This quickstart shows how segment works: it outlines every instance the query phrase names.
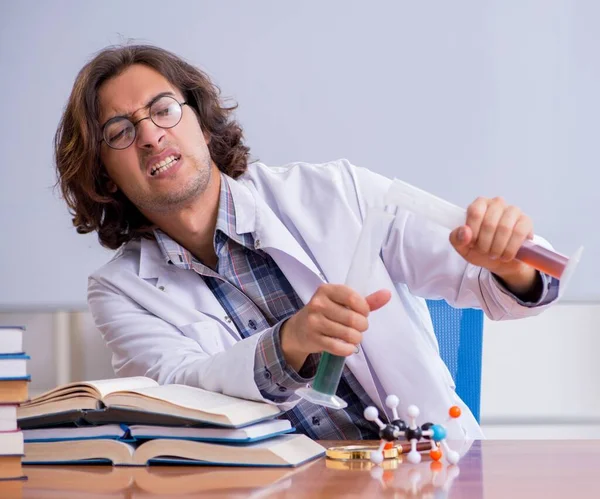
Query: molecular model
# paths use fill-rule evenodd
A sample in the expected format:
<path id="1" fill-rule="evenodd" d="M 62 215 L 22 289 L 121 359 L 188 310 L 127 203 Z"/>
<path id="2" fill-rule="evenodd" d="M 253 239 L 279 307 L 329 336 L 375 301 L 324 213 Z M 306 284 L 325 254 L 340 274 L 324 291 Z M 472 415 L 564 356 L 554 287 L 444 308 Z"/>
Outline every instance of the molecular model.
<path id="1" fill-rule="evenodd" d="M 393 418 L 392 424 L 384 424 L 379 417 L 377 408 L 373 406 L 367 407 L 364 412 L 364 418 L 378 424 L 381 441 L 378 450 L 371 452 L 371 461 L 376 464 L 381 464 L 384 458 L 383 451 L 386 445 L 402 438 L 410 442 L 412 448 L 407 455 L 407 459 L 410 463 L 417 464 L 421 462 L 421 455 L 417 450 L 417 444 L 422 438 L 431 441 L 430 457 L 435 461 L 439 461 L 444 453 L 449 464 L 457 464 L 460 458 L 459 453 L 450 449 L 446 441 L 446 430 L 444 426 L 427 422 L 420 427 L 415 423 L 420 413 L 418 407 L 412 405 L 407 408 L 407 412 L 409 419 L 409 424 L 399 418 L 397 410 L 399 403 L 398 397 L 392 394 L 386 398 L 386 406 L 392 410 Z M 449 411 L 450 420 L 460 417 L 461 411 L 458 406 L 452 406 Z"/>

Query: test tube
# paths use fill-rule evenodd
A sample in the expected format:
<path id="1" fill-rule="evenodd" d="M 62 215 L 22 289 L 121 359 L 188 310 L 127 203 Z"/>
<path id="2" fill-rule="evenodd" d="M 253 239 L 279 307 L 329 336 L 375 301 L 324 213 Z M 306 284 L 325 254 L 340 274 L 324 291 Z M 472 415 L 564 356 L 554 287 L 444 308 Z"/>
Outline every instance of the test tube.
<path id="1" fill-rule="evenodd" d="M 393 215 L 377 208 L 372 208 L 368 212 L 361 230 L 346 279 L 345 284 L 364 296 L 370 291 L 369 284 L 373 269 L 378 259 L 383 241 L 389 229 L 390 224 L 393 219 Z M 303 398 L 313 403 L 336 409 L 346 408 L 347 403 L 337 396 L 336 393 L 345 363 L 345 357 L 332 355 L 326 352 L 322 354 L 312 387 L 297 389 L 296 393 Z"/>
<path id="2" fill-rule="evenodd" d="M 464 224 L 466 220 L 466 210 L 402 181 L 395 179 L 386 196 L 386 205 L 395 205 L 406 209 L 450 230 L 454 229 Z M 527 239 L 518 250 L 515 258 L 524 263 L 544 273 L 561 280 L 561 295 L 566 287 L 566 283 L 572 274 L 581 256 L 583 248 L 581 248 L 570 258 Z"/>
<path id="3" fill-rule="evenodd" d="M 529 240 L 525 240 L 517 252 L 515 258 L 520 261 L 540 271 L 560 280 L 569 262 L 569 258 L 559 253 L 550 250 Z"/>

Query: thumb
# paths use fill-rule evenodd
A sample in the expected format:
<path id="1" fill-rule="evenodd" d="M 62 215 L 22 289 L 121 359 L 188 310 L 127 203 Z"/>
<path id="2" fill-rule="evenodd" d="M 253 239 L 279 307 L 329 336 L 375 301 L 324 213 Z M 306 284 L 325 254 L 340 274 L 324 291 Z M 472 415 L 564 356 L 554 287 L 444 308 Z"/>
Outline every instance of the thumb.
<path id="1" fill-rule="evenodd" d="M 391 297 L 391 291 L 384 289 L 375 292 L 369 295 L 365 298 L 369 306 L 370 311 L 374 311 L 382 307 L 390 301 Z"/>
<path id="2" fill-rule="evenodd" d="M 464 257 L 469 251 L 469 244 L 473 236 L 473 233 L 470 227 L 466 225 L 457 228 L 451 232 L 449 238 L 452 245 L 460 255 Z"/>

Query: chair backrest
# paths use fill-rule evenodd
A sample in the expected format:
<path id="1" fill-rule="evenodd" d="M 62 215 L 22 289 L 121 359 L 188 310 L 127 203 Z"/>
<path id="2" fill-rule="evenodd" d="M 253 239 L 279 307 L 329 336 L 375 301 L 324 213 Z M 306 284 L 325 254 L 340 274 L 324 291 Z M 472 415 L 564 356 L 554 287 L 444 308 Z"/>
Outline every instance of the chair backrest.
<path id="1" fill-rule="evenodd" d="M 426 300 L 431 315 L 435 333 L 440 347 L 440 355 L 447 366 L 456 384 L 456 392 L 471 410 L 479 423 L 480 417 L 481 372 L 482 360 L 483 320 L 483 311 L 475 309 L 459 309 L 452 307 L 444 300 Z"/>

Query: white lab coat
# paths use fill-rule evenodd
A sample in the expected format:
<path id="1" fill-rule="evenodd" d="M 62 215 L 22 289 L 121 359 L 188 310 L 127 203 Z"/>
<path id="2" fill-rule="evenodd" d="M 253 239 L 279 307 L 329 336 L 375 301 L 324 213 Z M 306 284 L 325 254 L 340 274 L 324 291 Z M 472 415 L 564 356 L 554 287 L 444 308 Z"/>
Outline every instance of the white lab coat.
<path id="1" fill-rule="evenodd" d="M 500 288 L 489 272 L 466 263 L 449 244 L 448 232 L 403 211 L 398 211 L 370 280 L 370 292 L 384 287 L 393 291 L 390 303 L 369 316 L 369 329 L 364 335 L 360 352 L 348 358 L 347 364 L 373 401 L 386 413 L 385 394 L 398 394 L 401 414 L 413 403 L 421 409 L 422 421 L 446 423 L 448 407 L 458 403 L 464 409 L 459 426 L 447 428 L 451 437 L 481 438 L 480 429 L 472 415 L 455 393 L 453 381 L 439 354 L 432 324 L 424 298 L 443 298 L 456 307 L 479 307 L 493 320 L 520 318 L 537 314 L 546 307 L 525 308 Z M 247 399 L 263 400 L 254 380 L 255 349 L 260 332 L 242 341 L 233 323 L 205 283 L 196 273 L 167 264 L 154 240 L 128 242 L 111 261 L 90 276 L 88 299 L 95 322 L 113 353 L 113 367 L 119 376 L 145 375 L 163 383 L 187 384 Z M 228 179 L 235 205 L 237 233 L 252 232 L 257 247 L 271 255 L 305 304 L 323 282 L 344 283 L 363 221 L 370 206 L 383 207 L 383 198 L 391 181 L 366 169 L 354 167 L 344 160 L 321 165 L 295 164 L 277 168 L 254 163 L 239 180 Z M 365 358 L 366 353 L 380 383 L 379 391 Z M 295 397 L 280 407 L 284 410 L 291 408 L 299 400 Z"/>

